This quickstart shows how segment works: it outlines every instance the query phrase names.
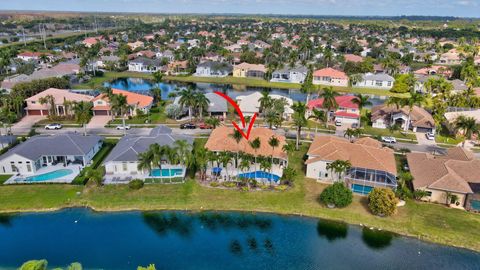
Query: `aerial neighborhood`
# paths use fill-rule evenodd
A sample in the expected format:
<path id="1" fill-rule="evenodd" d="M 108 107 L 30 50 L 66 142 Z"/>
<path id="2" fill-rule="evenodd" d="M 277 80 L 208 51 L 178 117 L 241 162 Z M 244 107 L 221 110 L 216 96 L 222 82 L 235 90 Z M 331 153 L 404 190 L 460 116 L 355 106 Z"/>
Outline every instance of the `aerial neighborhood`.
<path id="1" fill-rule="evenodd" d="M 384 224 L 389 215 L 407 219 L 410 215 L 429 216 L 437 220 L 449 219 L 449 215 L 479 215 L 480 204 L 480 39 L 467 31 L 456 31 L 447 20 L 433 27 L 401 26 L 370 26 L 363 23 L 317 19 L 296 20 L 210 17 L 173 17 L 150 23 L 127 19 L 120 25 L 107 15 L 94 18 L 107 26 L 79 32 L 65 38 L 44 38 L 30 40 L 18 33 L 19 39 L 6 39 L 0 50 L 0 180 L 0 188 L 74 187 L 76 196 L 87 206 L 87 196 L 98 198 L 118 192 L 135 203 L 151 200 L 162 209 L 187 210 L 193 194 L 212 194 L 212 201 L 199 203 L 193 210 L 207 208 L 217 202 L 225 209 L 224 203 L 236 200 L 234 210 L 275 212 L 278 204 L 285 208 L 279 212 L 321 216 L 341 219 L 343 214 L 354 216 L 351 222 L 373 224 Z M 61 21 L 51 18 L 57 27 L 74 28 Z M 249 199 L 257 208 L 242 208 Z M 404 233 L 416 236 L 419 231 L 405 229 Z M 30 35 L 36 30 L 25 25 L 25 31 Z M 340 207 L 352 212 L 335 212 Z M 116 202 L 104 199 L 106 205 Z"/>

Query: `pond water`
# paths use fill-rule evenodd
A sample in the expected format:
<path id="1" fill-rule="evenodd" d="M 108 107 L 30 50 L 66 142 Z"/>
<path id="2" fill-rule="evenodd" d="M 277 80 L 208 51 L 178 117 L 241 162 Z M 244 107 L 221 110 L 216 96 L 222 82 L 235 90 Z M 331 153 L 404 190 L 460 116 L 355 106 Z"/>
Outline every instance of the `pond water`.
<path id="1" fill-rule="evenodd" d="M 240 95 L 246 95 L 258 91 L 267 90 L 274 94 L 282 95 L 290 98 L 295 101 L 301 101 L 305 102 L 306 98 L 306 94 L 302 93 L 296 89 L 278 89 L 272 88 L 252 87 L 240 85 L 228 85 L 204 83 L 179 83 L 175 82 L 167 83 L 168 82 L 156 84 L 151 81 L 139 78 L 121 78 L 104 84 L 110 87 L 145 94 L 150 94 L 150 89 L 157 87 L 162 90 L 162 99 L 167 100 L 169 97 L 169 93 L 174 92 L 178 89 L 186 87 L 189 85 L 193 86 L 197 89 L 206 93 L 216 91 L 220 91 L 225 93 L 234 98 Z M 369 95 L 373 106 L 383 104 L 386 100 L 388 96 L 383 96 Z M 315 93 L 311 98 L 315 98 Z"/>
<path id="2" fill-rule="evenodd" d="M 30 213 L 0 216 L 0 269 L 14 269 L 29 259 L 48 259 L 49 267 L 64 266 L 73 261 L 81 262 L 86 269 L 135 269 L 139 265 L 155 264 L 158 269 L 300 269 L 480 269 L 480 254 L 466 250 L 432 244 L 399 236 L 386 232 L 310 218 L 264 214 L 255 214 L 224 212 L 189 213 L 181 212 L 138 212 L 96 213 L 86 209 L 77 208 L 48 213 Z"/>

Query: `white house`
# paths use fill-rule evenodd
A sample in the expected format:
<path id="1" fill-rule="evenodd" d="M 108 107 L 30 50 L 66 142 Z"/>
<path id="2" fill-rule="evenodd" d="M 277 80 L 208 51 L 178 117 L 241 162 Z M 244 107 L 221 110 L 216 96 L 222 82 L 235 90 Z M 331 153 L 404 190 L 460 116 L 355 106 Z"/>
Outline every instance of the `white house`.
<path id="1" fill-rule="evenodd" d="M 129 71 L 138 72 L 155 72 L 160 70 L 162 66 L 161 65 L 161 61 L 158 59 L 151 59 L 144 57 L 139 57 L 136 59 L 132 60 L 128 62 L 128 69 Z"/>
<path id="2" fill-rule="evenodd" d="M 279 82 L 298 83 L 303 83 L 307 75 L 308 71 L 307 67 L 301 66 L 296 66 L 298 67 L 290 68 L 284 68 L 273 72 L 271 82 Z"/>
<path id="3" fill-rule="evenodd" d="M 330 68 L 323 68 L 325 69 L 316 70 L 313 74 L 313 84 L 321 85 L 336 86 L 341 86 L 345 87 L 348 86 L 348 82 L 349 78 L 348 77 L 344 72 Z"/>
<path id="4" fill-rule="evenodd" d="M 162 164 L 161 168 L 153 168 L 149 171 L 141 170 L 138 169 L 138 155 L 147 151 L 152 144 L 158 144 L 161 146 L 167 145 L 173 148 L 175 141 L 184 140 L 189 144 L 193 144 L 193 137 L 187 135 L 173 134 L 170 128 L 163 126 L 159 126 L 151 130 L 150 134 L 146 136 L 138 135 L 128 135 L 123 137 L 114 148 L 104 161 L 105 171 L 105 182 L 110 184 L 127 182 L 133 179 L 160 178 L 171 178 L 184 177 L 186 172 L 186 166 L 182 164 L 169 164 L 167 157 L 162 158 Z"/>
<path id="5" fill-rule="evenodd" d="M 376 73 L 378 74 L 371 73 L 367 73 L 362 75 L 362 79 L 361 81 L 352 83 L 353 88 L 354 87 L 365 88 L 376 88 L 381 89 L 390 90 L 393 86 L 395 79 L 391 76 L 387 74 L 383 73 Z"/>
<path id="6" fill-rule="evenodd" d="M 260 100 L 263 94 L 259 92 L 254 92 L 248 95 L 236 96 L 236 100 L 244 116 L 252 116 L 256 113 L 259 113 L 260 109 Z M 283 117 L 286 119 L 289 119 L 293 113 L 291 107 L 293 104 L 293 100 L 287 97 L 275 94 L 268 94 L 273 99 L 283 99 L 287 102 L 284 109 L 284 113 Z"/>
<path id="7" fill-rule="evenodd" d="M 207 61 L 197 65 L 196 71 L 194 75 L 194 76 L 205 77 L 226 77 L 232 72 L 233 68 L 230 64 L 222 62 L 211 61 Z"/>

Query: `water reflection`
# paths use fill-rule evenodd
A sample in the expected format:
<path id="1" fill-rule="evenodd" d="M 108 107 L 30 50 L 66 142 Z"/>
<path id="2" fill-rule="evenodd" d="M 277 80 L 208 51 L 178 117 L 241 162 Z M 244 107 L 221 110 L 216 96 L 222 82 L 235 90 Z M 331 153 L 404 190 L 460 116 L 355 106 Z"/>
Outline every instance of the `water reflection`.
<path id="1" fill-rule="evenodd" d="M 142 214 L 144 222 L 158 234 L 158 235 L 163 236 L 167 235 L 170 231 L 176 233 L 181 236 L 187 237 L 191 235 L 193 231 L 193 226 L 192 228 L 193 221 L 193 217 L 189 215 L 185 215 L 174 213 L 160 213 L 146 212 Z"/>
<path id="2" fill-rule="evenodd" d="M 240 243 L 241 242 L 237 240 L 233 240 L 232 242 L 231 240 L 230 246 L 230 250 L 233 254 L 238 255 L 242 253 L 242 247 Z"/>
<path id="3" fill-rule="evenodd" d="M 15 215 L 7 214 L 0 214 L 0 225 L 7 227 L 11 227 L 12 225 L 12 221 L 15 217 Z"/>
<path id="4" fill-rule="evenodd" d="M 362 237 L 363 243 L 364 243 L 369 247 L 373 249 L 379 249 L 377 250 L 383 249 L 391 245 L 392 240 L 394 236 L 394 234 L 390 232 L 384 231 L 373 230 L 366 227 L 365 226 L 362 230 Z"/>
<path id="5" fill-rule="evenodd" d="M 348 234 L 348 225 L 344 223 L 326 220 L 319 220 L 317 226 L 317 232 L 320 237 L 326 238 L 329 242 L 333 242 L 333 241 L 346 238 Z"/>
<path id="6" fill-rule="evenodd" d="M 258 217 L 253 215 L 247 215 L 243 214 L 237 215 L 230 215 L 218 213 L 201 213 L 199 216 L 199 220 L 203 226 L 213 231 L 219 230 L 220 229 L 224 230 L 229 229 L 242 229 L 244 230 L 249 228 L 258 229 L 263 231 L 271 229 L 272 225 L 272 221 L 270 219 Z"/>

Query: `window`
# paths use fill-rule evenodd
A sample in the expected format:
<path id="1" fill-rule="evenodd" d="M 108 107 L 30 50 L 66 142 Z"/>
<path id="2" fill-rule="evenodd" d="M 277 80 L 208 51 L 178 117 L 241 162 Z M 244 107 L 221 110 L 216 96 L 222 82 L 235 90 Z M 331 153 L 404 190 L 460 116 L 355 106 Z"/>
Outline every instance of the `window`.
<path id="1" fill-rule="evenodd" d="M 391 86 L 392 84 L 391 80 L 390 82 L 389 80 L 387 83 L 387 86 Z"/>
<path id="2" fill-rule="evenodd" d="M 375 82 L 376 86 L 382 86 L 383 82 L 382 81 L 376 80 Z"/>
<path id="3" fill-rule="evenodd" d="M 122 167 L 123 171 L 127 171 L 128 167 L 127 163 L 122 163 Z"/>
<path id="4" fill-rule="evenodd" d="M 426 191 L 426 197 L 431 197 L 432 193 L 431 191 Z"/>
<path id="5" fill-rule="evenodd" d="M 30 172 L 32 171 L 31 165 L 29 164 L 27 164 L 27 171 Z"/>

